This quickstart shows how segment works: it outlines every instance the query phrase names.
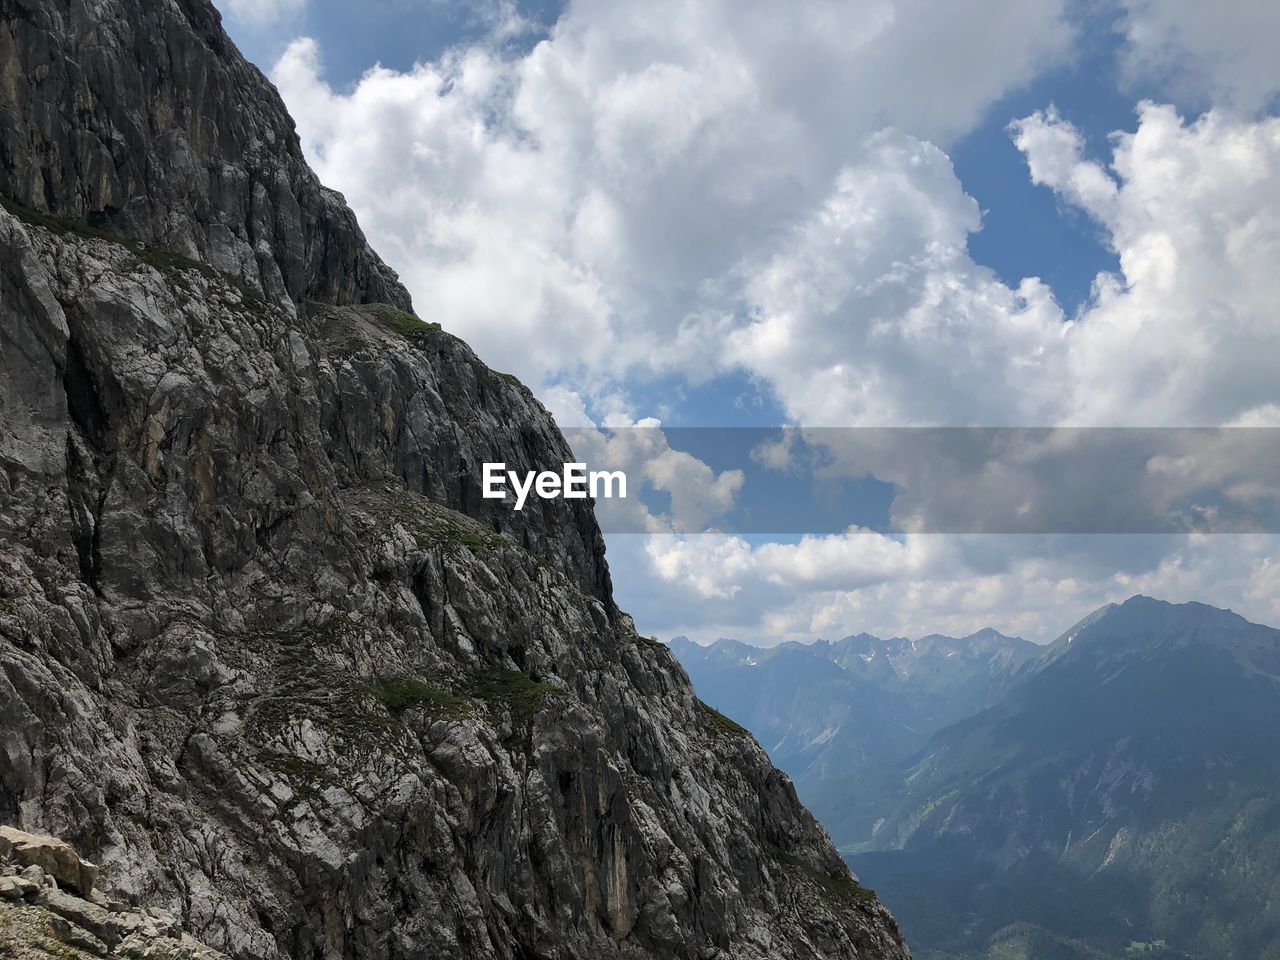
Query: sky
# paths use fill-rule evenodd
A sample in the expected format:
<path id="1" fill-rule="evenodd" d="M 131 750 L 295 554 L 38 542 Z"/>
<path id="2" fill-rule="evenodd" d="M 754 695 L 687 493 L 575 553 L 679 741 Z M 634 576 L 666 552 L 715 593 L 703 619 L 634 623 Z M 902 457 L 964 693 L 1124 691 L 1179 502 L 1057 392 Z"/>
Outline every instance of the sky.
<path id="1" fill-rule="evenodd" d="M 373 244 L 407 284 L 419 315 L 465 338 L 488 364 L 524 379 L 565 427 L 586 428 L 586 445 L 618 443 L 593 427 L 1267 427 L 1279 424 L 1280 250 L 1280 6 L 1269 0 L 990 0 L 969 4 L 916 0 L 473 2 L 442 0 L 218 0 L 231 36 L 276 84 L 297 121 L 305 152 L 324 182 L 344 193 Z M 969 534 L 850 532 L 784 536 L 673 533 L 676 507 L 713 517 L 746 496 L 749 479 L 680 450 L 677 431 L 643 433 L 643 483 L 673 506 L 644 517 L 646 533 L 607 535 L 617 597 L 646 634 L 760 642 L 997 629 L 1044 642 L 1099 605 L 1137 593 L 1211 603 L 1280 624 L 1280 544 L 1272 534 Z M 1240 497 L 1277 497 L 1254 483 Z"/>

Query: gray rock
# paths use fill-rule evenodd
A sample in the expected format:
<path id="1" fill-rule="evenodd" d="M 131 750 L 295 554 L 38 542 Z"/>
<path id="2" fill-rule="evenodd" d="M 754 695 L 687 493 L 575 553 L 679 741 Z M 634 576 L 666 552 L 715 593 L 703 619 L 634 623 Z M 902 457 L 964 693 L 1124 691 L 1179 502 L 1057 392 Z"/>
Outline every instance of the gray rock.
<path id="1" fill-rule="evenodd" d="M 69 922 L 61 916 L 54 915 L 47 920 L 47 928 L 57 940 L 66 945 L 94 956 L 106 956 L 108 952 L 107 946 L 89 932 Z"/>
<path id="2" fill-rule="evenodd" d="M 112 953 L 133 957 L 172 958 L 176 960 L 220 960 L 224 956 L 191 937 L 171 913 L 155 906 L 139 909 L 121 901 L 111 901 L 95 889 L 80 896 L 60 889 L 53 875 L 47 875 L 38 863 L 13 872 L 36 851 L 47 859 L 53 850 L 55 868 L 64 873 L 68 861 L 87 867 L 70 845 L 55 837 L 30 834 L 0 825 L 0 956 L 24 960 L 53 957 L 105 956 Z"/>
<path id="3" fill-rule="evenodd" d="M 274 88 L 234 50 L 211 3 L 168 0 L 0 0 L 0 120 L 6 151 L 0 167 L 0 194 L 35 210 L 66 216 L 207 262 L 271 297 L 340 302 L 386 301 L 407 308 L 409 300 L 394 273 L 367 247 L 354 217 L 338 193 L 323 188 L 304 162 L 295 128 Z"/>
<path id="4" fill-rule="evenodd" d="M 123 936 L 116 952 L 136 957 L 154 932 L 173 956 L 401 958 L 906 958 L 894 920 L 856 881 L 760 746 L 701 706 L 670 651 L 641 637 L 614 604 L 602 540 L 588 501 L 551 501 L 518 514 L 479 496 L 479 463 L 504 459 L 514 470 L 559 466 L 571 453 L 548 414 L 522 385 L 485 367 L 461 341 L 402 312 L 408 301 L 363 242 L 349 212 L 313 182 L 275 93 L 232 49 L 206 0 L 0 3 L 0 190 L 26 206 L 99 221 L 133 239 L 112 238 L 12 206 L 0 215 L 0 652 L 0 820 L 57 834 L 103 866 L 99 884 L 111 900 L 162 904 L 203 947 L 162 916 Z"/>
<path id="5" fill-rule="evenodd" d="M 35 891 L 39 887 L 25 878 L 9 876 L 0 877 L 0 898 L 11 900 L 17 900 L 22 898 L 30 891 Z"/>
<path id="6" fill-rule="evenodd" d="M 71 846 L 56 838 L 28 833 L 0 825 L 0 856 L 13 860 L 25 867 L 22 875 L 37 883 L 44 883 L 46 875 L 86 897 L 91 893 L 97 874 L 96 865 L 80 859 Z"/>
<path id="7" fill-rule="evenodd" d="M 40 898 L 41 905 L 76 926 L 88 932 L 110 948 L 120 941 L 125 933 L 130 932 L 139 924 L 126 919 L 126 915 L 114 914 L 87 900 L 59 891 L 45 891 Z"/>

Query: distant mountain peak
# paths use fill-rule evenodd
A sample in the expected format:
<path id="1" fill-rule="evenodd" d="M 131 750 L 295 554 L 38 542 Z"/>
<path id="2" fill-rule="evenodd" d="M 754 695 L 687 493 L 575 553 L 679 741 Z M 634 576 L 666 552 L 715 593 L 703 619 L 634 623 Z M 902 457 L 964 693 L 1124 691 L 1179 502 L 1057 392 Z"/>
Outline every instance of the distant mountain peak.
<path id="1" fill-rule="evenodd" d="M 926 746 L 886 780 L 848 777 L 840 783 L 844 807 L 859 810 L 859 819 L 831 820 L 838 843 L 877 850 L 855 868 L 875 864 L 877 881 L 907 925 L 935 922 L 942 891 L 960 891 L 954 901 L 954 928 L 970 923 L 975 947 L 1012 920 L 1034 922 L 1096 943 L 1169 940 L 1171 957 L 1262 956 L 1260 945 L 1274 943 L 1280 910 L 1266 893 L 1280 839 L 1273 801 L 1280 765 L 1268 735 L 1280 717 L 1280 631 L 1204 603 L 1175 603 L 1140 595 L 1092 611 L 1019 672 L 990 707 L 937 732 Z M 1046 941 L 1020 956 L 1115 956 L 1112 951 L 1061 954 Z M 1217 923 L 1222 916 L 1241 918 L 1227 928 Z M 1070 926 L 1082 914 L 1087 925 Z"/>
<path id="2" fill-rule="evenodd" d="M 1261 630 L 1265 633 L 1269 629 L 1252 623 L 1233 611 L 1194 601 L 1176 603 L 1144 595 L 1135 595 L 1122 602 L 1104 605 L 1079 621 L 1047 647 L 1042 659 L 1044 663 L 1053 661 L 1075 647 L 1096 645 L 1110 653 L 1116 653 L 1190 644 L 1206 644 L 1222 647 L 1238 646 L 1243 635 Z"/>

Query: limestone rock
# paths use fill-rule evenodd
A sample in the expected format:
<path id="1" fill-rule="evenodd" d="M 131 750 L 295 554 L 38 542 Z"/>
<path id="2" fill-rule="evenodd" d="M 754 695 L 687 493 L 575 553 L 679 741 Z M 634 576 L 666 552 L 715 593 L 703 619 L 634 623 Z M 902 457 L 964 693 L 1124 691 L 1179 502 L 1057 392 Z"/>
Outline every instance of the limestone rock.
<path id="1" fill-rule="evenodd" d="M 235 52 L 212 5 L 200 0 L 0 0 L 0 123 L 8 150 L 0 167 L 0 195 L 39 211 L 68 217 L 209 263 L 269 296 L 340 302 L 386 301 L 407 308 L 409 299 L 393 273 L 369 248 L 341 196 L 322 187 L 304 161 L 295 128 L 273 86 Z"/>
<path id="2" fill-rule="evenodd" d="M 57 956 L 69 959 L 115 955 L 140 958 L 147 957 L 183 960 L 226 960 L 222 955 L 191 937 L 171 915 L 153 908 L 139 909 L 120 902 L 110 908 L 87 893 L 80 897 L 59 888 L 54 872 L 47 873 L 38 865 L 28 865 L 18 876 L 7 871 L 17 870 L 32 851 L 58 850 L 58 861 L 65 861 L 65 851 L 75 858 L 75 851 L 66 843 L 54 837 L 37 837 L 0 825 L 0 902 L 0 936 L 0 956 L 29 960 Z"/>
<path id="3" fill-rule="evenodd" d="M 7 857 L 24 866 L 34 866 L 57 880 L 59 884 L 72 889 L 86 897 L 91 892 L 97 875 L 96 865 L 80 859 L 70 845 L 54 837 L 28 833 L 0 824 L 0 857 Z"/>

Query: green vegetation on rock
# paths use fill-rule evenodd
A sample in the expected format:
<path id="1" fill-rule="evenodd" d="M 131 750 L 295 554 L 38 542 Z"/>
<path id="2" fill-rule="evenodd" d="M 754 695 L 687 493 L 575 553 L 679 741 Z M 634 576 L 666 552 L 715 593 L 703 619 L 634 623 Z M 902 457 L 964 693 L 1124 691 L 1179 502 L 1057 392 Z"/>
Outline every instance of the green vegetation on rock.
<path id="1" fill-rule="evenodd" d="M 564 688 L 534 680 L 524 673 L 512 670 L 499 670 L 472 674 L 467 687 L 468 693 L 492 707 L 504 707 L 509 711 L 514 724 L 527 727 L 550 699 L 566 696 L 567 692 Z"/>
<path id="2" fill-rule="evenodd" d="M 750 732 L 744 727 L 723 714 L 703 701 L 699 699 L 698 704 L 705 721 L 716 731 L 737 737 L 752 738 Z"/>
<path id="3" fill-rule="evenodd" d="M 340 753 L 356 767 L 371 754 L 398 756 L 405 749 L 405 729 L 367 685 L 338 659 L 340 642 L 356 628 L 341 615 L 319 625 L 289 631 L 265 638 L 273 656 L 272 686 L 249 704 L 245 725 L 246 739 L 261 750 L 259 757 L 267 766 L 296 778 L 328 780 L 335 771 L 283 752 L 289 733 L 305 721 L 322 730 L 340 745 Z"/>
<path id="4" fill-rule="evenodd" d="M 442 328 L 438 323 L 427 322 L 406 311 L 390 307 L 382 307 L 373 311 L 373 314 L 380 323 L 389 330 L 411 341 L 425 333 L 432 332 L 440 332 Z"/>
<path id="5" fill-rule="evenodd" d="M 775 846 L 768 851 L 771 858 L 780 865 L 791 879 L 807 885 L 816 890 L 823 899 L 838 909 L 874 903 L 877 899 L 875 891 L 860 884 L 849 875 L 831 876 L 815 868 L 803 860 Z"/>
<path id="6" fill-rule="evenodd" d="M 401 678 L 371 686 L 372 695 L 394 716 L 412 710 L 420 710 L 430 717 L 441 719 L 459 719 L 471 714 L 473 705 L 467 698 L 457 696 L 413 678 Z"/>

